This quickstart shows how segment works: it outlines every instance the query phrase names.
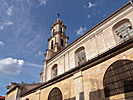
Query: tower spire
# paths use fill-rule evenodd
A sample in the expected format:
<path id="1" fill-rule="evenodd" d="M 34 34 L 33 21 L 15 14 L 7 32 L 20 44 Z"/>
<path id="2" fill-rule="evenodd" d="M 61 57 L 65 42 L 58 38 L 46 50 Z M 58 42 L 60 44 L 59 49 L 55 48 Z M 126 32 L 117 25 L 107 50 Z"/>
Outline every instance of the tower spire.
<path id="1" fill-rule="evenodd" d="M 59 17 L 57 19 L 53 24 L 51 28 L 51 36 L 48 40 L 48 47 L 46 55 L 45 54 L 46 59 L 49 59 L 51 57 L 57 52 L 68 45 L 68 39 L 70 38 L 67 37 L 65 33 L 66 27 L 63 22 L 64 21 L 62 21 L 59 19 L 60 15 L 61 14 L 57 13 L 57 17 Z"/>

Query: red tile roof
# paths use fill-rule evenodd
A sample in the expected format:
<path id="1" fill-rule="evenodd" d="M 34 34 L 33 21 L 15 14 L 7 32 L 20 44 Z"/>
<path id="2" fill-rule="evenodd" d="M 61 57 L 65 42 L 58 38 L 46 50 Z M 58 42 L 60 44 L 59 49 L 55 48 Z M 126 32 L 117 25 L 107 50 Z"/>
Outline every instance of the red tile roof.
<path id="1" fill-rule="evenodd" d="M 5 97 L 4 96 L 0 96 L 0 100 L 5 100 Z"/>

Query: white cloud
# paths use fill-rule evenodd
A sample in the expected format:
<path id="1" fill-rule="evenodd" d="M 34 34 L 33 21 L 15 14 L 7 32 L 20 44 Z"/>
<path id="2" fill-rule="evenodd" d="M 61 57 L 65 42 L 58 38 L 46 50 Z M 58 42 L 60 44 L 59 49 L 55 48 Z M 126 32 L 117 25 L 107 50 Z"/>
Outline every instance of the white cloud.
<path id="1" fill-rule="evenodd" d="M 87 17 L 90 18 L 91 17 L 88 13 Z"/>
<path id="2" fill-rule="evenodd" d="M 22 68 L 24 64 L 24 61 L 23 60 L 19 60 L 11 58 L 4 58 L 6 59 L 1 59 L 0 62 L 0 73 L 3 73 L 9 75 L 16 75 L 20 73 Z"/>
<path id="3" fill-rule="evenodd" d="M 0 26 L 0 29 L 1 31 L 7 26 L 13 25 L 14 23 L 10 21 L 6 22 L 4 22 L 3 25 Z"/>
<path id="4" fill-rule="evenodd" d="M 34 37 L 36 38 L 30 39 L 32 40 L 28 43 L 27 43 L 26 47 L 32 49 L 32 51 L 36 50 L 37 45 L 36 45 L 39 39 L 40 40 L 41 39 L 41 35 L 38 34 Z"/>
<path id="5" fill-rule="evenodd" d="M 7 25 L 8 25 L 8 26 L 13 24 L 13 22 L 9 21 L 5 24 Z"/>
<path id="6" fill-rule="evenodd" d="M 5 45 L 4 42 L 0 41 L 0 46 L 4 46 Z"/>
<path id="7" fill-rule="evenodd" d="M 77 30 L 76 31 L 77 35 L 83 35 L 86 30 L 87 30 L 86 27 L 81 27 Z"/>
<path id="8" fill-rule="evenodd" d="M 6 12 L 8 16 L 11 16 L 13 12 L 13 6 L 10 6 L 7 11 L 8 12 Z"/>
<path id="9" fill-rule="evenodd" d="M 42 5 L 46 5 L 46 1 L 48 0 L 39 0 L 41 6 Z"/>
<path id="10" fill-rule="evenodd" d="M 43 51 L 37 51 L 39 52 L 35 55 L 38 56 L 42 56 L 44 54 Z"/>
<path id="11" fill-rule="evenodd" d="M 3 4 L 7 7 L 9 7 L 8 3 L 6 2 Z"/>
<path id="12" fill-rule="evenodd" d="M 90 2 L 88 2 L 88 8 L 91 8 L 96 6 L 96 5 Z"/>
<path id="13" fill-rule="evenodd" d="M 4 28 L 4 26 L 0 26 L 0 27 L 1 32 Z"/>
<path id="14" fill-rule="evenodd" d="M 41 67 L 42 69 L 43 65 L 35 64 L 27 62 L 25 62 L 26 67 L 27 66 L 36 67 Z"/>
<path id="15" fill-rule="evenodd" d="M 27 2 L 30 6 L 32 4 L 30 0 L 27 0 Z"/>

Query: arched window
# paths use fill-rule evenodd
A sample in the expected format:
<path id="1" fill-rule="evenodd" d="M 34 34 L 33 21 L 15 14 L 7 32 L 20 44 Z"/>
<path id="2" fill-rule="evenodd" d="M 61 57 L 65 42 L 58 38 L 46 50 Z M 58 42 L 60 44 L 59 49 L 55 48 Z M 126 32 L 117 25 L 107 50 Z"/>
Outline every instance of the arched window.
<path id="1" fill-rule="evenodd" d="M 63 32 L 63 28 L 61 26 L 60 30 L 61 34 Z"/>
<path id="2" fill-rule="evenodd" d="M 27 97 L 26 100 L 29 100 Z"/>
<path id="3" fill-rule="evenodd" d="M 51 49 L 53 49 L 53 39 L 51 42 Z"/>
<path id="4" fill-rule="evenodd" d="M 132 91 L 133 93 L 133 61 L 129 60 L 119 60 L 115 62 L 111 65 L 110 66 L 107 70 L 104 76 L 103 82 L 105 97 L 108 97 L 116 95 L 123 93 L 131 92 Z"/>
<path id="5" fill-rule="evenodd" d="M 61 46 L 64 47 L 64 41 L 65 40 L 61 39 Z"/>
<path id="6" fill-rule="evenodd" d="M 115 25 L 114 25 L 113 29 L 119 41 L 123 41 L 128 39 L 133 36 L 133 28 L 129 20 L 127 19 L 123 19 L 123 20 L 119 22 Z"/>
<path id="7" fill-rule="evenodd" d="M 59 88 L 56 87 L 52 89 L 48 97 L 48 100 L 62 100 L 62 94 Z"/>
<path id="8" fill-rule="evenodd" d="M 58 73 L 58 68 L 56 63 L 52 68 L 51 73 L 52 78 L 56 77 Z"/>
<path id="9" fill-rule="evenodd" d="M 53 29 L 53 35 L 55 33 L 55 29 Z"/>
<path id="10" fill-rule="evenodd" d="M 76 64 L 76 66 L 80 65 L 86 62 L 86 61 L 85 48 L 83 47 L 81 47 L 75 51 Z"/>

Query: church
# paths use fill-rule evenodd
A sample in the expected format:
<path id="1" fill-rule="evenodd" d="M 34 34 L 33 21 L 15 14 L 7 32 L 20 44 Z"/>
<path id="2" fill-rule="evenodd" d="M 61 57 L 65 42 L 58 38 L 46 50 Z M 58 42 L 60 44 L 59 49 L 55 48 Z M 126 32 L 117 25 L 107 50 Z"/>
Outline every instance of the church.
<path id="1" fill-rule="evenodd" d="M 133 100 L 133 0 L 132 0 L 126 4 L 96 25 L 81 36 L 77 39 L 68 45 L 69 38 L 66 34 L 66 27 L 61 19 L 59 18 L 54 22 L 51 28 L 51 35 L 48 41 L 48 48 L 46 51 L 44 63 L 44 69 L 40 75 L 40 83 L 36 84 L 25 84 L 11 83 L 7 88 L 8 90 L 6 94 L 6 100 Z"/>

